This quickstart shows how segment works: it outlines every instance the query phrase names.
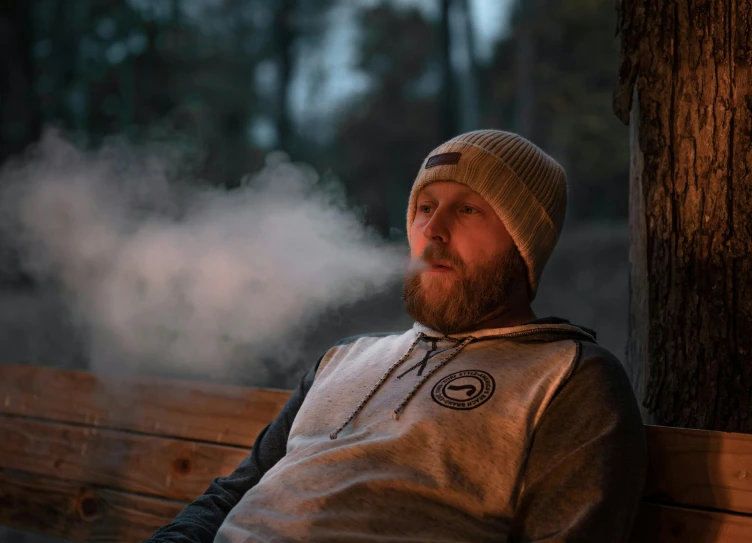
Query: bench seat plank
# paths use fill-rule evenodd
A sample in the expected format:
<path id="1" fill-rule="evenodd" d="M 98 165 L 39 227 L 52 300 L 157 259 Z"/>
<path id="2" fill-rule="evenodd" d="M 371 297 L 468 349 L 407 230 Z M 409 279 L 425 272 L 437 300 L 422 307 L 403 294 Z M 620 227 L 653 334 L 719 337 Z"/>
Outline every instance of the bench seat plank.
<path id="1" fill-rule="evenodd" d="M 137 543 L 151 536 L 155 530 L 172 520 L 185 507 L 184 503 L 94 487 L 60 479 L 0 469 L 0 525 L 80 542 L 115 543 Z"/>
<path id="2" fill-rule="evenodd" d="M 745 434 L 653 426 L 646 426 L 649 454 L 649 471 L 645 492 L 645 500 L 650 501 L 752 514 L 752 435 Z"/>
<path id="3" fill-rule="evenodd" d="M 251 447 L 257 435 L 276 415 L 290 396 L 290 391 L 274 390 L 215 384 L 189 380 L 101 375 L 80 371 L 14 364 L 0 364 L 0 413 L 20 415 L 58 421 L 137 431 L 144 433 Z"/>
<path id="4" fill-rule="evenodd" d="M 124 431 L 104 429 L 0 415 L 0 467 L 121 490 L 185 501 L 189 501 L 202 494 L 213 478 L 229 474 L 249 453 L 248 449 L 132 433 Z"/>

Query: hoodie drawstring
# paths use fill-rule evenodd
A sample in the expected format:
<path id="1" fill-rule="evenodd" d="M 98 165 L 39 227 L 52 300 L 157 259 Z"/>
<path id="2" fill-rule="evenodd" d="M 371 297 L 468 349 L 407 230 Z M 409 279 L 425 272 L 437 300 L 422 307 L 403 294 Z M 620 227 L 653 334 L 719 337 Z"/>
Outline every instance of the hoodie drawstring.
<path id="1" fill-rule="evenodd" d="M 392 413 L 394 420 L 398 420 L 401 413 L 423 384 L 436 372 L 458 355 L 465 347 L 476 338 L 469 336 L 462 340 L 459 344 L 450 354 L 434 366 L 426 375 L 422 377 L 405 398 Z"/>
<path id="2" fill-rule="evenodd" d="M 422 339 L 427 336 L 420 331 L 417 338 L 411 345 L 405 355 L 391 365 L 384 374 L 365 396 L 345 421 L 335 430 L 329 436 L 332 440 L 336 439 L 338 435 L 359 413 L 366 404 L 375 394 L 381 386 L 399 366 L 407 360 L 415 348 Z M 423 384 L 429 379 L 432 374 L 445 365 L 460 353 L 464 348 L 468 344 L 476 338 L 469 336 L 460 342 L 451 338 L 443 338 L 459 342 L 452 352 L 420 379 L 407 396 L 394 411 L 392 415 L 396 421 L 399 417 L 401 412 Z"/>

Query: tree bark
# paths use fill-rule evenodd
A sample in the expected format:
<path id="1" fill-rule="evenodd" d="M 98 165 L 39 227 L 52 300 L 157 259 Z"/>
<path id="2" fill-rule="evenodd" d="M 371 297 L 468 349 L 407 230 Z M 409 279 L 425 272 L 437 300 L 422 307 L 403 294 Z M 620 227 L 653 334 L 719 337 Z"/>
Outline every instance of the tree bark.
<path id="1" fill-rule="evenodd" d="M 629 211 L 629 308 L 627 354 L 627 366 L 635 394 L 637 398 L 644 398 L 647 387 L 647 369 L 644 363 L 648 359 L 647 348 L 648 344 L 649 320 L 647 289 L 649 285 L 647 267 L 647 263 L 644 190 L 642 181 L 643 177 L 644 160 L 639 147 L 639 98 L 635 95 L 629 119 L 631 152 L 630 164 Z M 654 423 L 652 414 L 648 412 L 645 406 L 640 405 L 641 413 L 644 423 Z"/>
<path id="2" fill-rule="evenodd" d="M 632 240 L 632 308 L 629 359 L 633 377 L 643 371 L 646 378 L 634 384 L 644 405 L 661 425 L 752 433 L 752 181 L 752 0 L 621 0 L 617 2 L 622 52 L 619 80 L 614 96 L 614 111 L 625 123 L 634 122 L 631 216 Z"/>

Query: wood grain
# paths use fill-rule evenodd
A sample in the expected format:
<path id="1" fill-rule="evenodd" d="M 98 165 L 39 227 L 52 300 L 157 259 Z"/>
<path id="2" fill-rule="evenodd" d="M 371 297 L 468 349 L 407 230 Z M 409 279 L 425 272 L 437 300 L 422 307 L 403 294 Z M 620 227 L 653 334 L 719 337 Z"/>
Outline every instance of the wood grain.
<path id="1" fill-rule="evenodd" d="M 186 501 L 190 501 L 203 493 L 213 478 L 230 474 L 248 454 L 248 449 L 131 433 L 124 431 L 94 428 L 0 415 L 0 467 L 89 484 L 154 496 Z"/>
<path id="2" fill-rule="evenodd" d="M 643 503 L 641 507 L 630 539 L 631 543 L 747 543 L 751 540 L 752 528 L 752 517 L 727 513 L 705 511 L 653 504 Z"/>
<path id="3" fill-rule="evenodd" d="M 142 496 L 84 485 L 54 478 L 0 469 L 0 524 L 10 527 L 81 542 L 116 543 L 140 542 L 152 535 L 155 530 L 168 523 L 181 511 L 185 504 L 180 502 Z"/>
<path id="4" fill-rule="evenodd" d="M 260 389 L 175 379 L 143 378 L 109 375 L 97 375 L 83 371 L 57 369 L 45 367 L 8 364 L 0 364 L 0 413 L 33 417 L 57 421 L 137 431 L 150 434 L 199 440 L 248 447 L 252 446 L 256 436 L 276 415 L 290 396 L 290 391 Z"/>
<path id="5" fill-rule="evenodd" d="M 649 470 L 645 493 L 646 500 L 750 514 L 752 510 L 752 435 L 733 433 L 652 426 L 646 426 L 649 455 Z"/>

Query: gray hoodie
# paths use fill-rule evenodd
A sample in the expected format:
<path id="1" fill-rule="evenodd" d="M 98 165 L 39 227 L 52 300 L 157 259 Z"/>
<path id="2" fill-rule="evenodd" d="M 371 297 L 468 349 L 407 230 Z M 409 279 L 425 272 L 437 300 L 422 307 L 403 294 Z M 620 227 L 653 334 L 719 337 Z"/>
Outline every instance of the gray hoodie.
<path id="1" fill-rule="evenodd" d="M 213 532 L 220 543 L 304 541 L 317 542 L 504 542 L 627 541 L 639 502 L 646 472 L 645 438 L 639 412 L 625 373 L 617 358 L 596 343 L 593 331 L 550 317 L 512 328 L 479 330 L 469 335 L 445 336 L 417 324 L 406 333 L 350 338 L 331 348 L 305 378 L 283 412 L 260 436 L 249 458 L 231 476 L 214 481 L 207 494 L 186 508 L 174 523 L 158 531 L 150 541 L 210 541 Z M 206 539 L 186 537 L 185 522 L 206 516 Z M 217 499 L 217 490 L 229 485 L 232 495 Z"/>

